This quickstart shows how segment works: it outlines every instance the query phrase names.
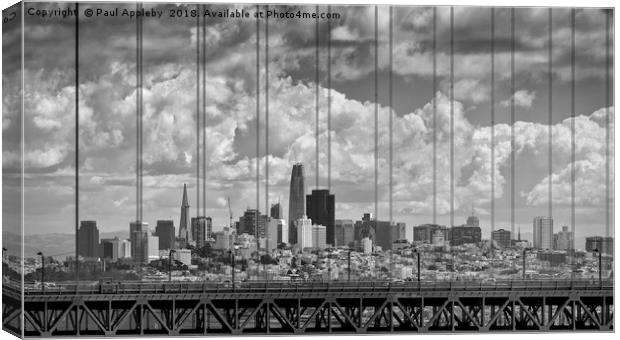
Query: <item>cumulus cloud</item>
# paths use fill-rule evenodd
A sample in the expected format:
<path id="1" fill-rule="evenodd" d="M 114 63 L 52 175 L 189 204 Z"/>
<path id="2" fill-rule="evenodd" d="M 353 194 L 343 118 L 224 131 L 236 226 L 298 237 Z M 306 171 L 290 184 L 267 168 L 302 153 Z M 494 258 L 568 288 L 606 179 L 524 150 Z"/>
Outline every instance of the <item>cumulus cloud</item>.
<path id="1" fill-rule="evenodd" d="M 514 101 L 515 106 L 526 108 L 531 108 L 533 102 L 536 97 L 535 91 L 522 90 L 518 90 L 510 98 L 500 102 L 500 105 L 504 107 L 509 107 L 512 105 L 512 101 Z"/>
<path id="2" fill-rule="evenodd" d="M 305 163 L 308 189 L 314 188 L 316 158 L 315 121 L 315 84 L 290 75 L 314 55 L 313 21 L 300 21 L 296 30 L 288 30 L 285 21 L 272 21 L 270 41 L 270 74 L 260 67 L 260 124 L 256 118 L 255 33 L 252 24 L 228 20 L 209 22 L 210 48 L 206 71 L 204 108 L 206 127 L 198 126 L 196 116 L 196 78 L 194 62 L 178 56 L 190 53 L 195 43 L 195 29 L 183 26 L 174 52 L 179 61 L 171 62 L 166 58 L 150 64 L 145 70 L 143 144 L 145 217 L 153 219 L 178 213 L 183 182 L 189 184 L 192 209 L 198 204 L 196 174 L 200 158 L 200 177 L 207 189 L 204 205 L 220 225 L 228 222 L 227 196 L 236 215 L 247 207 L 265 207 L 265 190 L 269 187 L 268 200 L 288 205 L 288 182 L 293 162 Z M 455 101 L 451 103 L 445 91 L 434 93 L 427 103 L 400 116 L 384 105 L 378 105 L 378 170 L 380 210 L 386 210 L 389 163 L 389 128 L 386 120 L 392 114 L 394 207 L 398 215 L 427 215 L 433 212 L 433 189 L 437 194 L 437 214 L 449 214 L 453 190 L 456 211 L 469 212 L 472 203 L 479 207 L 489 203 L 493 177 L 496 200 L 504 196 L 509 158 L 514 151 L 517 158 L 528 152 L 534 154 L 537 162 L 547 164 L 540 150 L 547 148 L 548 125 L 518 121 L 514 126 L 499 123 L 493 128 L 472 123 L 465 114 L 468 105 L 488 101 L 488 84 L 477 79 L 488 76 L 489 56 L 458 45 L 459 78 L 455 84 Z M 109 59 L 97 64 L 91 75 L 80 80 L 80 174 L 86 179 L 80 186 L 82 214 L 124 228 L 135 211 L 136 125 L 135 58 L 118 58 L 119 47 Z M 319 183 L 326 184 L 327 136 L 331 137 L 332 191 L 337 195 L 338 218 L 355 218 L 374 207 L 375 102 L 352 99 L 346 91 L 331 90 L 331 131 L 327 129 L 325 115 L 328 91 L 319 86 L 320 115 L 319 132 Z M 59 66 L 28 70 L 26 130 L 29 139 L 24 157 L 27 172 L 52 175 L 27 194 L 48 198 L 48 215 L 61 205 L 68 211 L 72 210 L 71 182 L 62 184 L 68 200 L 51 203 L 50 188 L 59 185 L 53 176 L 70 179 L 74 167 L 75 97 L 71 71 Z M 372 71 L 373 7 L 350 7 L 344 20 L 333 27 L 333 72 L 335 79 L 357 80 Z M 600 205 L 605 159 L 604 129 L 613 112 L 602 110 L 575 118 L 577 134 L 575 165 L 580 204 Z M 427 31 L 431 17 L 427 9 L 414 9 L 422 12 L 409 16 L 398 14 L 394 64 L 397 72 L 427 76 L 432 62 Z M 547 185 L 551 181 L 559 204 L 566 204 L 566 187 L 570 180 L 570 119 L 552 126 L 554 158 L 552 175 L 533 174 L 535 185 L 519 188 L 528 206 L 545 205 Z M 530 108 L 536 93 L 521 89 L 513 94 L 516 105 Z M 438 74 L 447 74 L 447 53 L 441 49 L 438 55 Z M 380 40 L 380 67 L 387 67 L 386 40 Z M 3 152 L 3 163 L 20 162 L 17 153 Z M 197 129 L 207 137 L 205 149 L 197 150 Z M 265 82 L 269 88 L 269 115 L 268 126 L 265 109 Z M 445 14 L 440 15 L 440 36 L 445 38 Z M 11 129 L 14 119 L 3 119 L 3 130 Z M 491 131 L 494 136 L 494 167 L 491 166 Z M 436 182 L 433 186 L 433 149 L 436 153 Z M 269 155 L 265 155 L 265 131 L 269 131 Z M 516 133 L 515 150 L 511 148 L 512 127 Z M 498 71 L 506 58 L 499 57 L 505 50 L 498 52 Z M 256 172 L 259 176 L 259 199 L 257 203 Z M 480 32 L 465 32 L 476 38 Z M 455 147 L 451 161 L 451 142 Z M 269 179 L 264 177 L 269 166 Z M 474 15 L 466 10 L 462 15 Z"/>

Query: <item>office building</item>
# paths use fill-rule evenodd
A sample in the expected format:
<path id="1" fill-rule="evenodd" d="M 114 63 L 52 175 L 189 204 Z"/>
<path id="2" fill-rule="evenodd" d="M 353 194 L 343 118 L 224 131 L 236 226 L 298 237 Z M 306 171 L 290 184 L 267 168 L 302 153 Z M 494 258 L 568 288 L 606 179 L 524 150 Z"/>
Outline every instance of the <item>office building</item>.
<path id="1" fill-rule="evenodd" d="M 326 243 L 330 245 L 335 245 L 335 232 L 334 228 L 335 224 L 335 196 L 329 193 L 329 190 L 312 190 L 312 194 L 306 196 L 306 215 L 312 220 L 313 224 L 322 225 L 326 227 Z"/>
<path id="2" fill-rule="evenodd" d="M 101 258 L 108 260 L 115 261 L 122 257 L 121 252 L 121 240 L 117 237 L 113 238 L 101 239 Z"/>
<path id="3" fill-rule="evenodd" d="M 325 249 L 327 246 L 326 240 L 327 238 L 326 232 L 327 228 L 325 226 L 313 224 L 312 227 L 312 248 Z"/>
<path id="4" fill-rule="evenodd" d="M 446 244 L 445 233 L 440 229 L 435 229 L 431 237 L 431 244 L 436 247 L 444 247 Z"/>
<path id="5" fill-rule="evenodd" d="M 452 226 L 451 231 L 450 245 L 455 246 L 466 244 L 476 244 L 481 242 L 481 228 L 473 226 L 461 225 L 463 226 Z"/>
<path id="6" fill-rule="evenodd" d="M 179 247 L 183 248 L 193 241 L 192 240 L 191 234 L 189 226 L 189 209 L 190 207 L 188 201 L 186 184 L 184 184 L 183 191 L 181 210 L 181 214 L 179 226 L 179 233 L 178 237 L 179 243 Z"/>
<path id="7" fill-rule="evenodd" d="M 159 259 L 160 257 L 159 240 L 159 236 L 149 235 L 147 237 L 147 256 L 148 262 Z"/>
<path id="8" fill-rule="evenodd" d="M 390 232 L 391 230 L 391 240 L 392 244 L 398 241 L 406 240 L 406 224 L 401 222 L 396 222 L 398 223 L 393 223 L 392 222 Z"/>
<path id="9" fill-rule="evenodd" d="M 297 239 L 295 243 L 301 249 L 313 247 L 313 236 L 312 221 L 305 216 L 301 216 L 303 217 L 298 219 L 293 223 L 295 223 L 296 233 Z"/>
<path id="10" fill-rule="evenodd" d="M 586 251 L 590 252 L 594 252 L 595 249 L 597 249 L 604 254 L 613 255 L 613 237 L 608 237 L 594 236 L 592 237 L 586 237 L 586 241 L 585 245 Z"/>
<path id="11" fill-rule="evenodd" d="M 553 249 L 558 250 L 570 250 L 573 243 L 573 234 L 572 232 L 568 230 L 568 226 L 563 226 L 561 231 L 553 235 L 554 237 L 554 245 Z"/>
<path id="12" fill-rule="evenodd" d="M 131 258 L 131 241 L 127 239 L 123 240 L 122 240 L 120 244 L 119 255 L 120 258 Z"/>
<path id="13" fill-rule="evenodd" d="M 375 234 L 374 221 L 373 217 L 371 213 L 364 213 L 361 221 L 356 221 L 354 226 L 355 240 L 361 247 L 361 243 L 362 239 L 366 238 L 370 239 L 371 242 L 375 242 Z"/>
<path id="14" fill-rule="evenodd" d="M 373 249 L 373 243 L 371 239 L 367 237 L 365 237 L 360 240 L 362 251 L 364 254 L 368 254 L 372 253 Z"/>
<path id="15" fill-rule="evenodd" d="M 551 267 L 556 267 L 567 263 L 567 253 L 563 251 L 562 252 L 558 251 L 553 251 L 547 250 L 545 251 L 541 251 L 537 252 L 537 259 L 540 261 L 544 261 L 548 262 Z"/>
<path id="16" fill-rule="evenodd" d="M 539 249 L 553 249 L 553 219 L 550 217 L 546 217 L 538 216 L 533 219 L 533 247 Z"/>
<path id="17" fill-rule="evenodd" d="M 288 221 L 289 219 L 289 244 L 295 244 L 298 240 L 295 225 L 295 221 L 306 215 L 306 209 L 305 180 L 304 167 L 302 163 L 293 164 L 290 183 L 289 204 Z"/>
<path id="18" fill-rule="evenodd" d="M 355 240 L 355 232 L 354 225 L 353 221 L 349 219 L 345 220 L 337 219 L 335 222 L 335 246 L 340 247 L 344 246 L 345 247 L 353 247 Z"/>
<path id="19" fill-rule="evenodd" d="M 274 218 L 268 218 L 265 241 L 265 248 L 267 251 L 271 251 L 275 249 L 277 249 L 278 243 L 277 244 L 278 232 L 278 225 L 279 220 Z"/>
<path id="20" fill-rule="evenodd" d="M 492 240 L 495 246 L 499 248 L 507 248 L 511 246 L 511 233 L 509 230 L 499 229 L 497 230 L 492 231 Z"/>
<path id="21" fill-rule="evenodd" d="M 175 228 L 172 220 L 159 220 L 156 222 L 155 235 L 159 237 L 159 250 L 169 250 L 175 248 Z"/>
<path id="22" fill-rule="evenodd" d="M 81 221 L 79 230 L 78 231 L 78 254 L 86 259 L 94 259 L 99 258 L 99 232 L 95 221 Z"/>
<path id="23" fill-rule="evenodd" d="M 270 217 L 276 219 L 281 219 L 283 218 L 282 213 L 281 206 L 279 202 L 278 203 L 271 205 L 270 212 Z"/>
<path id="24" fill-rule="evenodd" d="M 278 245 L 284 243 L 284 244 L 288 243 L 289 237 L 288 233 L 289 229 L 287 221 L 283 219 L 277 219 L 277 239 L 276 241 Z"/>
<path id="25" fill-rule="evenodd" d="M 422 225 L 413 227 L 413 240 L 419 242 L 432 243 L 432 237 L 436 230 L 440 230 L 443 234 L 443 240 L 450 240 L 451 236 L 451 231 L 447 227 L 434 224 L 424 224 Z"/>
<path id="26" fill-rule="evenodd" d="M 190 266 L 191 264 L 191 250 L 187 249 L 179 249 L 177 250 L 176 250 L 173 256 L 174 260 L 175 260 L 184 264 L 185 265 Z"/>
<path id="27" fill-rule="evenodd" d="M 139 263 L 147 263 L 148 259 L 148 237 L 150 233 L 149 230 L 148 223 L 136 221 L 130 223 L 130 230 L 131 252 L 131 257 L 134 262 Z"/>
<path id="28" fill-rule="evenodd" d="M 223 227 L 225 228 L 221 231 L 215 232 L 212 234 L 215 241 L 214 249 L 228 250 L 232 248 L 232 245 L 234 240 L 233 235 L 228 227 Z"/>
<path id="29" fill-rule="evenodd" d="M 211 217 L 198 216 L 200 217 L 195 217 L 191 218 L 191 236 L 193 240 L 196 247 L 201 248 L 206 245 L 206 241 L 209 237 L 212 227 L 212 221 Z"/>
<path id="30" fill-rule="evenodd" d="M 266 232 L 266 227 L 268 219 L 268 216 L 264 215 L 261 215 L 259 210 L 255 209 L 247 209 L 241 217 L 240 215 L 239 221 L 237 225 L 237 235 L 245 234 L 249 234 L 254 236 L 258 238 L 265 238 Z"/>

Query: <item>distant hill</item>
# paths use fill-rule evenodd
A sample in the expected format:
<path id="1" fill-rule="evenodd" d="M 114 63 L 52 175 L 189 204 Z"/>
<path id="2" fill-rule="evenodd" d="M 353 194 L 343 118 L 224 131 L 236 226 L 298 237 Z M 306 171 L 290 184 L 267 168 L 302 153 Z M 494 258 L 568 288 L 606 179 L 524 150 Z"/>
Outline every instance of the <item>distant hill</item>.
<path id="1" fill-rule="evenodd" d="M 62 259 L 68 256 L 74 255 L 75 251 L 75 234 L 53 233 L 50 234 L 44 234 L 26 235 L 24 238 L 24 254 L 26 258 L 35 256 L 40 250 L 44 255 Z M 10 233 L 3 233 L 3 244 L 9 249 L 9 253 L 13 255 L 17 255 L 10 245 L 18 245 L 21 241 L 21 236 Z M 124 230 L 123 231 L 105 232 L 100 233 L 100 238 L 112 238 L 117 237 L 120 239 L 125 239 L 129 238 L 129 232 Z"/>

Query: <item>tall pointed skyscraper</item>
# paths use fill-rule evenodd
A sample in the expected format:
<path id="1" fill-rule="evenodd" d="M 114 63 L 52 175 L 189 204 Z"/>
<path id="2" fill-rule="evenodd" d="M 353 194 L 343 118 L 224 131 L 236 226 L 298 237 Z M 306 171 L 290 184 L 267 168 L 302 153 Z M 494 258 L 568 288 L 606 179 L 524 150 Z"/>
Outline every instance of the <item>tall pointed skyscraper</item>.
<path id="1" fill-rule="evenodd" d="M 187 194 L 186 184 L 184 184 L 182 203 L 181 210 L 181 215 L 179 227 L 179 247 L 183 248 L 187 246 L 187 244 L 191 242 L 191 235 L 188 224 L 189 224 L 188 216 L 189 216 L 189 206 Z"/>
<path id="2" fill-rule="evenodd" d="M 303 163 L 295 163 L 293 167 L 291 175 L 290 188 L 288 220 L 289 218 L 289 243 L 293 244 L 297 243 L 297 233 L 294 222 L 305 215 L 305 179 Z"/>

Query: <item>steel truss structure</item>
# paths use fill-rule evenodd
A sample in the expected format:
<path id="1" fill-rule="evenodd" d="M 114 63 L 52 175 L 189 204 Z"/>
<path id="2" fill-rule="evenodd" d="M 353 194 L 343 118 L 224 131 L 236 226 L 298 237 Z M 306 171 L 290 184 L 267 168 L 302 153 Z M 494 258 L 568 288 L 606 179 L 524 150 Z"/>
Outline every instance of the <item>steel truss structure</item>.
<path id="1" fill-rule="evenodd" d="M 101 288 L 94 293 L 72 292 L 33 294 L 24 294 L 23 317 L 24 337 L 76 336 L 121 336 L 144 335 L 187 336 L 262 334 L 409 332 L 563 331 L 585 330 L 613 331 L 613 285 L 573 285 L 554 288 L 510 285 L 506 286 L 461 285 L 448 287 L 429 283 L 412 287 L 329 285 L 296 287 L 286 286 L 266 286 L 260 289 L 232 288 L 200 291 L 182 286 L 141 293 L 123 290 L 107 291 Z M 22 323 L 20 293 L 3 288 L 3 329 L 20 336 Z"/>

